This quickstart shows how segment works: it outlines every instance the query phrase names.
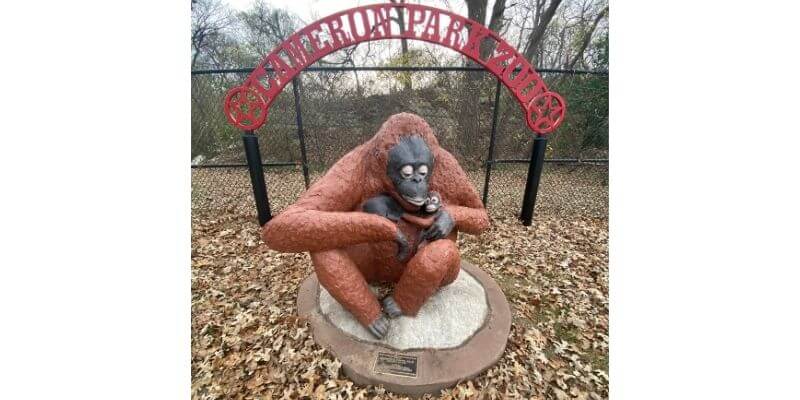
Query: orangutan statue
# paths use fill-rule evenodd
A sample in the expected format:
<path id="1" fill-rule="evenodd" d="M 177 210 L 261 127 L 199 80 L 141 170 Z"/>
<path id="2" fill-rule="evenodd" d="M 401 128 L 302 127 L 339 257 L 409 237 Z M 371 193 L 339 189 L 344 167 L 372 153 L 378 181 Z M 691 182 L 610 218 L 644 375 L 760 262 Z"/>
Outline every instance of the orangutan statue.
<path id="1" fill-rule="evenodd" d="M 429 125 L 416 114 L 402 113 L 391 116 L 382 126 L 376 135 L 341 158 L 293 204 L 263 227 L 262 236 L 267 245 L 274 250 L 286 252 L 309 252 L 320 283 L 331 295 L 377 338 L 382 338 L 388 333 L 391 319 L 401 315 L 414 316 L 428 298 L 441 287 L 455 281 L 460 269 L 460 257 L 456 242 L 458 231 L 478 235 L 489 227 L 489 219 L 481 201 L 456 159 L 440 146 Z M 393 293 L 380 302 L 370 290 L 368 284 L 377 282 L 395 283 Z"/>

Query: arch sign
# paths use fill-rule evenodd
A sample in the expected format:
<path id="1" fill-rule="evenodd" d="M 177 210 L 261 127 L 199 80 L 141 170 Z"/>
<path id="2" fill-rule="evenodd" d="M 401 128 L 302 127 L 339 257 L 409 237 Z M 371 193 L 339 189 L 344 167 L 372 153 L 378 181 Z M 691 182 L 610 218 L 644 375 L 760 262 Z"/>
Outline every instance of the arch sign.
<path id="1" fill-rule="evenodd" d="M 565 113 L 565 102 L 557 93 L 549 91 L 540 76 L 525 58 L 498 35 L 481 24 L 445 10 L 414 4 L 377 4 L 349 9 L 323 18 L 294 33 L 261 61 L 243 84 L 229 91 L 225 97 L 224 109 L 229 121 L 242 130 L 254 130 L 263 125 L 267 118 L 269 107 L 285 86 L 301 71 L 329 53 L 362 42 L 387 39 L 405 39 L 425 41 L 450 48 L 477 62 L 499 78 L 515 97 L 525 113 L 527 126 L 538 135 L 545 135 L 555 130 L 563 120 Z M 484 60 L 480 55 L 480 47 L 493 44 L 495 50 Z M 391 20 L 407 22 L 402 27 Z"/>

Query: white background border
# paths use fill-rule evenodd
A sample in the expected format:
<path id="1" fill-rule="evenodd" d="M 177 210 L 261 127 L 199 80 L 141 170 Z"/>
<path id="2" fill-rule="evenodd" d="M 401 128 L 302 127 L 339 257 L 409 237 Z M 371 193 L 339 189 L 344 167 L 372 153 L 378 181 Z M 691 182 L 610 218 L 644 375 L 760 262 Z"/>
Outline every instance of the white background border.
<path id="1" fill-rule="evenodd" d="M 6 4 L 0 17 L 0 39 L 3 43 L 0 166 L 3 183 L 0 229 L 2 377 L 4 398 L 188 398 L 190 394 L 190 199 L 189 0 L 122 2 L 19 2 Z M 797 14 L 789 2 L 688 1 L 654 2 L 614 2 L 611 6 L 611 398 L 620 399 L 787 398 L 797 394 L 798 316 L 798 146 Z"/>

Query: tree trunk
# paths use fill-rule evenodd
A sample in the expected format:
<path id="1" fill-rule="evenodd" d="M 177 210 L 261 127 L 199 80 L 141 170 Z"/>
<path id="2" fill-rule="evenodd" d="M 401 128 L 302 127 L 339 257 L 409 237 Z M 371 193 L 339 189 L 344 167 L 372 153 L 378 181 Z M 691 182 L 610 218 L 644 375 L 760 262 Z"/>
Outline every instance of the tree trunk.
<path id="1" fill-rule="evenodd" d="M 408 46 L 407 39 L 403 38 L 401 40 L 401 58 L 402 66 L 408 66 Z M 400 74 L 407 74 L 406 79 L 403 79 L 403 90 L 407 95 L 413 88 L 412 82 L 410 78 L 411 74 L 407 72 L 403 72 Z M 398 12 L 399 19 L 396 21 L 400 27 L 401 32 L 405 27 L 405 8 L 403 12 Z M 405 3 L 405 0 L 391 0 L 391 3 L 395 4 L 400 3 Z"/>
<path id="2" fill-rule="evenodd" d="M 461 93 L 457 98 L 459 114 L 456 119 L 458 124 L 459 139 L 457 143 L 459 153 L 466 159 L 462 161 L 475 159 L 473 155 L 474 147 L 478 146 L 477 140 L 480 129 L 480 79 L 484 73 L 477 71 L 465 71 L 461 83 Z M 468 8 L 468 18 L 482 24 L 485 23 L 487 0 L 465 0 Z M 480 65 L 466 57 L 465 66 L 474 67 Z"/>
<path id="3" fill-rule="evenodd" d="M 485 19 L 487 4 L 488 0 L 465 0 L 468 8 L 468 18 L 477 22 L 481 24 L 485 24 Z M 467 66 L 474 66 L 478 64 L 468 58 L 467 62 Z M 472 29 L 469 27 L 467 28 L 470 30 Z M 468 76 L 471 74 L 467 74 Z"/>
<path id="4" fill-rule="evenodd" d="M 541 14 L 541 18 L 531 33 L 524 53 L 525 57 L 533 63 L 534 54 L 536 53 L 543 38 L 547 27 L 554 16 L 556 11 L 562 0 L 552 0 L 545 11 Z"/>
<path id="5" fill-rule="evenodd" d="M 503 29 L 504 19 L 504 14 L 506 6 L 506 0 L 497 0 L 494 4 L 488 27 L 491 31 L 495 32 L 499 35 L 501 30 Z M 488 42 L 486 45 L 482 44 L 480 48 L 480 54 L 482 59 L 487 59 L 495 49 L 495 45 L 494 42 Z"/>
<path id="6" fill-rule="evenodd" d="M 573 69 L 575 65 L 583 56 L 583 54 L 590 43 L 593 33 L 596 29 L 597 26 L 602 19 L 607 13 L 609 9 L 607 5 L 597 16 L 594 21 L 592 25 L 584 35 L 581 45 L 575 57 L 570 60 L 566 66 L 566 69 Z"/>

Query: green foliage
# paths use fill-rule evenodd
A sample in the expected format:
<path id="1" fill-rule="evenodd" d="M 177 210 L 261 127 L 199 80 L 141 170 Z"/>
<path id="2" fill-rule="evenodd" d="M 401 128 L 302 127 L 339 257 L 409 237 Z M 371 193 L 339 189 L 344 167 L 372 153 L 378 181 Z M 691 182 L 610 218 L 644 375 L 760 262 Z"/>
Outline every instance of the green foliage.
<path id="1" fill-rule="evenodd" d="M 589 149 L 608 149 L 608 85 L 609 81 L 607 76 L 589 75 L 582 75 L 558 80 L 552 89 L 559 93 L 564 97 L 567 104 L 567 117 L 557 133 L 559 136 L 574 137 L 577 152 Z"/>
<path id="2" fill-rule="evenodd" d="M 409 49 L 405 54 L 401 52 L 389 58 L 383 65 L 391 67 L 417 67 L 438 65 L 438 61 L 434 57 L 420 49 Z M 411 87 L 412 83 L 418 80 L 419 76 L 418 72 L 405 71 L 401 72 L 382 72 L 377 75 L 381 78 L 395 82 L 394 89 L 407 87 Z"/>
<path id="3" fill-rule="evenodd" d="M 604 70 L 609 70 L 609 36 L 607 30 L 604 35 L 601 35 L 593 42 L 592 47 L 596 50 L 594 53 L 594 57 L 592 57 L 592 65 L 595 65 L 597 69 Z"/>

